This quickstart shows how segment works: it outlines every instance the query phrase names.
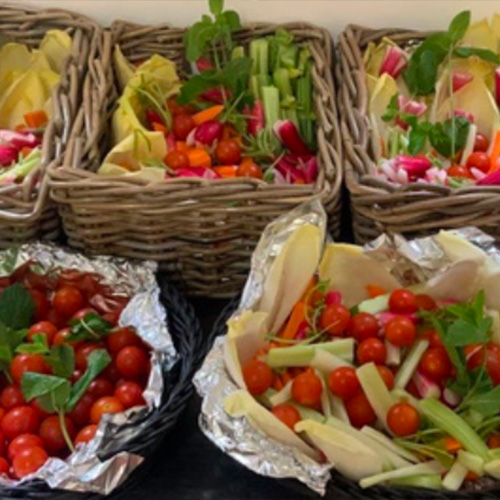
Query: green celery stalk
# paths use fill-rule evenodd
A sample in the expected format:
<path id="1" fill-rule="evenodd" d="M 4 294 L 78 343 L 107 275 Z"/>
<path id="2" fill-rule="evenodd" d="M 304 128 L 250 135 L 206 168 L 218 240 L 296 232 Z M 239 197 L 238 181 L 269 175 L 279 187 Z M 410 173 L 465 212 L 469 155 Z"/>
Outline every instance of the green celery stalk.
<path id="1" fill-rule="evenodd" d="M 12 167 L 9 168 L 3 172 L 0 176 L 0 184 L 5 181 L 9 179 L 15 180 L 16 179 L 22 179 L 29 175 L 33 169 L 39 165 L 41 158 L 41 151 L 39 146 L 31 151 L 29 155 L 24 158 Z"/>
<path id="2" fill-rule="evenodd" d="M 389 481 L 389 484 L 397 486 L 406 487 L 412 487 L 434 489 L 442 489 L 442 482 L 440 474 L 423 474 L 421 475 L 408 477 L 396 479 Z"/>
<path id="3" fill-rule="evenodd" d="M 311 71 L 311 65 L 309 62 L 305 75 L 297 79 L 296 100 L 297 100 L 299 127 L 300 134 L 312 151 L 316 149 L 315 118 L 313 110 L 312 82 Z"/>
<path id="4" fill-rule="evenodd" d="M 457 458 L 458 462 L 462 464 L 466 469 L 473 472 L 479 476 L 484 475 L 484 469 L 485 461 L 480 457 L 464 450 L 459 450 L 457 454 Z"/>
<path id="5" fill-rule="evenodd" d="M 243 46 L 235 46 L 233 50 L 231 56 L 231 58 L 232 60 L 241 58 L 245 57 L 245 51 Z"/>
<path id="6" fill-rule="evenodd" d="M 252 61 L 252 65 L 251 74 L 254 75 L 258 75 L 260 70 L 259 65 L 259 51 L 260 41 L 259 39 L 255 39 L 250 42 L 249 47 L 249 51 L 250 57 Z"/>
<path id="7" fill-rule="evenodd" d="M 258 76 L 256 75 L 251 75 L 250 80 L 250 90 L 253 96 L 256 100 L 261 100 L 260 83 Z"/>
<path id="8" fill-rule="evenodd" d="M 284 68 L 279 68 L 274 72 L 273 79 L 275 85 L 278 89 L 280 91 L 282 118 L 291 120 L 298 127 L 298 117 L 296 109 L 296 100 L 293 92 L 288 70 Z"/>
<path id="9" fill-rule="evenodd" d="M 430 343 L 426 340 L 421 340 L 416 342 L 409 352 L 405 360 L 401 366 L 395 378 L 395 388 L 404 389 L 408 384 L 419 364 L 421 358 Z"/>
<path id="10" fill-rule="evenodd" d="M 277 148 L 280 144 L 276 136 L 273 131 L 274 124 L 280 120 L 280 110 L 279 91 L 277 87 L 271 86 L 261 86 L 261 93 L 266 123 L 266 129 L 269 133 L 272 142 L 273 148 Z"/>
<path id="11" fill-rule="evenodd" d="M 459 415 L 436 399 L 424 399 L 419 402 L 419 409 L 432 423 L 440 429 L 449 434 L 459 441 L 464 447 L 468 451 L 482 458 L 485 462 L 488 461 L 488 448 L 481 438 Z"/>
<path id="12" fill-rule="evenodd" d="M 289 404 L 297 409 L 300 415 L 303 420 L 312 420 L 320 423 L 324 423 L 326 419 L 322 414 L 318 412 L 307 407 L 301 405 L 290 400 Z"/>
<path id="13" fill-rule="evenodd" d="M 300 74 L 301 75 L 305 74 L 306 71 L 308 66 L 308 63 L 311 57 L 311 53 L 309 49 L 310 48 L 305 47 L 300 50 L 298 58 L 297 69 Z"/>
<path id="14" fill-rule="evenodd" d="M 445 476 L 443 480 L 442 484 L 444 488 L 450 491 L 458 491 L 463 482 L 464 481 L 468 471 L 461 463 L 457 461 L 452 466 L 449 471 Z"/>

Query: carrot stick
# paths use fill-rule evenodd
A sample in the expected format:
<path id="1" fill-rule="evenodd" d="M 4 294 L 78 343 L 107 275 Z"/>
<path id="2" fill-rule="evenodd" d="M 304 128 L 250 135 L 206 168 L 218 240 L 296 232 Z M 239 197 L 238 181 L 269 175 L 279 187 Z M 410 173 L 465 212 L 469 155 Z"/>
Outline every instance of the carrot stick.
<path id="1" fill-rule="evenodd" d="M 208 152 L 201 148 L 192 148 L 186 152 L 189 160 L 189 167 L 203 167 L 207 168 L 211 167 L 211 158 Z"/>
<path id="2" fill-rule="evenodd" d="M 300 326 L 305 319 L 304 312 L 304 302 L 298 302 L 294 307 L 291 314 L 290 318 L 280 337 L 284 339 L 290 340 L 294 338 Z"/>
<path id="3" fill-rule="evenodd" d="M 182 141 L 176 141 L 175 145 L 175 149 L 178 151 L 186 153 L 189 149 L 189 147 L 186 142 Z"/>
<path id="4" fill-rule="evenodd" d="M 158 131 L 163 133 L 167 133 L 168 131 L 165 125 L 157 122 L 153 122 L 152 125 L 154 131 Z"/>
<path id="5" fill-rule="evenodd" d="M 462 444 L 457 440 L 451 436 L 446 436 L 444 439 L 444 445 L 447 452 L 451 454 L 456 454 L 459 450 L 463 448 Z"/>
<path id="6" fill-rule="evenodd" d="M 385 289 L 377 285 L 369 284 L 367 285 L 366 286 L 366 290 L 370 298 L 374 298 L 378 296 L 386 294 L 387 292 Z"/>
<path id="7" fill-rule="evenodd" d="M 215 172 L 223 178 L 232 178 L 236 177 L 236 174 L 238 167 L 229 165 L 230 166 L 217 166 L 213 167 L 214 172 Z"/>
<path id="8" fill-rule="evenodd" d="M 224 105 L 216 105 L 201 111 L 193 115 L 192 118 L 194 122 L 197 126 L 201 124 L 210 120 L 214 120 L 216 118 L 221 114 L 224 109 Z"/>
<path id="9" fill-rule="evenodd" d="M 33 128 L 38 128 L 46 124 L 48 120 L 47 114 L 42 110 L 37 110 L 24 114 L 24 120 L 28 127 Z"/>
<path id="10" fill-rule="evenodd" d="M 491 150 L 490 161 L 490 166 L 489 173 L 493 172 L 493 171 L 497 170 L 498 166 L 497 165 L 497 160 L 499 159 L 500 155 L 500 131 L 497 131 L 495 135 Z"/>
<path id="11" fill-rule="evenodd" d="M 307 286 L 300 300 L 302 302 L 306 302 L 313 290 L 317 285 L 317 280 L 315 276 L 313 276 Z"/>

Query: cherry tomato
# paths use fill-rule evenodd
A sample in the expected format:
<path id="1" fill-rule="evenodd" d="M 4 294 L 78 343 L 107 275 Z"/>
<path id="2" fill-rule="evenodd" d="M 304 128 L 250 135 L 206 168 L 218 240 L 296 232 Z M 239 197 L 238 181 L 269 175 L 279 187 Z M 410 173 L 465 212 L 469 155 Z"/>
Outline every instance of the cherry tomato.
<path id="1" fill-rule="evenodd" d="M 2 431 L 0 431 L 0 456 L 3 456 L 5 451 L 5 446 L 6 440 L 4 435 Z"/>
<path id="2" fill-rule="evenodd" d="M 92 352 L 96 350 L 103 349 L 103 345 L 99 344 L 85 344 L 77 349 L 75 357 L 76 365 L 79 370 L 85 371 L 87 367 L 87 359 Z"/>
<path id="3" fill-rule="evenodd" d="M 490 343 L 487 348 L 487 355 L 486 364 L 487 370 L 494 385 L 500 385 L 500 346 Z"/>
<path id="4" fill-rule="evenodd" d="M 52 414 L 55 412 L 50 413 L 45 410 L 41 405 L 37 399 L 32 400 L 29 404 L 37 413 L 41 420 Z"/>
<path id="5" fill-rule="evenodd" d="M 425 310 L 429 311 L 437 309 L 437 305 L 433 298 L 426 294 L 418 294 L 416 295 L 415 295 L 417 302 L 418 310 Z"/>
<path id="6" fill-rule="evenodd" d="M 125 408 L 121 402 L 117 397 L 111 396 L 106 396 L 99 399 L 93 404 L 91 411 L 91 422 L 94 424 L 98 424 L 104 414 L 114 414 L 118 413 L 123 412 Z"/>
<path id="7" fill-rule="evenodd" d="M 28 434 L 36 433 L 39 425 L 39 417 L 36 411 L 31 406 L 18 406 L 8 411 L 2 420 L 0 426 L 5 436 L 8 440 L 12 440 L 22 434 L 30 433 Z"/>
<path id="8" fill-rule="evenodd" d="M 349 331 L 352 336 L 359 342 L 368 339 L 366 338 L 377 337 L 379 332 L 379 324 L 375 316 L 371 314 L 364 312 L 360 312 L 352 317 L 349 327 Z"/>
<path id="9" fill-rule="evenodd" d="M 5 458 L 1 457 L 0 458 L 0 475 L 9 476 L 9 471 L 10 469 L 9 464 Z"/>
<path id="10" fill-rule="evenodd" d="M 418 431 L 420 421 L 418 412 L 410 403 L 397 403 L 390 408 L 387 414 L 387 424 L 390 429 L 395 435 L 400 437 L 407 436 L 414 434 Z"/>
<path id="11" fill-rule="evenodd" d="M 73 384 L 77 382 L 83 375 L 84 372 L 82 370 L 76 369 L 75 369 L 72 374 L 70 378 L 70 380 Z"/>
<path id="12" fill-rule="evenodd" d="M 485 152 L 480 151 L 476 151 L 471 153 L 468 158 L 466 164 L 469 169 L 474 167 L 480 170 L 481 172 L 486 173 L 490 170 L 490 159 L 489 155 Z"/>
<path id="13" fill-rule="evenodd" d="M 307 406 L 314 406 L 320 403 L 323 388 L 320 379 L 311 369 L 294 378 L 292 384 L 292 397 L 300 404 Z"/>
<path id="14" fill-rule="evenodd" d="M 90 307 L 86 307 L 86 308 L 81 309 L 74 314 L 72 318 L 72 320 L 81 320 L 85 318 L 88 314 L 94 314 L 98 315 L 97 311 L 94 309 Z"/>
<path id="15" fill-rule="evenodd" d="M 452 369 L 451 363 L 445 349 L 441 347 L 430 347 L 425 352 L 420 360 L 419 367 L 421 371 L 435 381 L 440 381 L 450 376 Z"/>
<path id="16" fill-rule="evenodd" d="M 78 433 L 75 439 L 74 444 L 77 445 L 81 443 L 88 443 L 95 436 L 98 426 L 94 424 L 91 424 L 81 429 Z"/>
<path id="17" fill-rule="evenodd" d="M 116 365 L 119 373 L 124 377 L 134 379 L 146 375 L 149 371 L 149 358 L 147 353 L 142 348 L 135 346 L 128 346 L 121 349 L 116 356 Z"/>
<path id="18" fill-rule="evenodd" d="M 26 447 L 39 446 L 37 447 L 43 448 L 44 446 L 42 439 L 38 435 L 34 434 L 21 434 L 14 439 L 8 446 L 7 454 L 8 458 L 12 461 L 15 455 L 22 449 Z"/>
<path id="19" fill-rule="evenodd" d="M 350 422 L 354 427 L 359 428 L 374 423 L 376 419 L 376 415 L 365 394 L 362 392 L 345 402 L 345 406 L 349 417 Z"/>
<path id="20" fill-rule="evenodd" d="M 189 167 L 189 159 L 185 152 L 175 150 L 168 153 L 165 159 L 167 165 L 171 168 L 175 170 Z"/>
<path id="21" fill-rule="evenodd" d="M 177 140 L 184 141 L 192 130 L 195 128 L 195 124 L 192 118 L 189 114 L 182 113 L 174 116 L 173 121 L 173 132 Z"/>
<path id="22" fill-rule="evenodd" d="M 126 328 L 121 328 L 112 332 L 108 335 L 106 340 L 108 349 L 111 354 L 116 354 L 123 348 L 129 346 L 133 346 L 142 347 L 142 341 L 140 337 L 136 334 L 132 328 Z"/>
<path id="23" fill-rule="evenodd" d="M 300 414 L 296 408 L 289 404 L 285 403 L 273 407 L 272 412 L 275 417 L 276 417 L 288 427 L 293 430 L 297 422 L 301 420 Z"/>
<path id="24" fill-rule="evenodd" d="M 219 164 L 224 165 L 236 165 L 240 163 L 242 154 L 241 147 L 237 141 L 233 139 L 223 139 L 217 144 L 215 152 L 216 157 Z"/>
<path id="25" fill-rule="evenodd" d="M 349 310 L 344 306 L 340 304 L 332 304 L 327 306 L 326 306 L 321 315 L 320 320 L 320 327 L 328 332 L 331 336 L 342 336 L 349 325 L 351 319 Z"/>
<path id="26" fill-rule="evenodd" d="M 436 330 L 431 329 L 433 330 L 426 330 L 419 334 L 419 338 L 428 340 L 431 347 L 444 347 L 443 344 L 442 340 L 438 333 L 437 334 Z"/>
<path id="27" fill-rule="evenodd" d="M 176 97 L 172 97 L 167 100 L 168 107 L 172 114 L 176 115 L 179 114 L 188 114 L 192 112 L 191 106 L 187 105 L 181 105 L 177 102 L 177 98 Z"/>
<path id="28" fill-rule="evenodd" d="M 464 166 L 458 165 L 459 164 L 455 164 L 448 168 L 447 172 L 449 176 L 454 177 L 465 178 L 469 178 L 472 176 L 471 175 L 468 169 Z"/>
<path id="29" fill-rule="evenodd" d="M 116 384 L 120 379 L 121 375 L 117 369 L 115 360 L 112 360 L 107 366 L 102 373 L 102 376 L 111 381 L 111 382 Z"/>
<path id="30" fill-rule="evenodd" d="M 67 339 L 68 337 L 71 333 L 71 328 L 69 327 L 65 327 L 67 328 L 60 329 L 55 335 L 53 339 L 52 344 L 55 346 L 61 345 L 66 343 L 67 344 L 71 346 L 76 350 L 77 349 L 84 344 L 81 343 L 83 342 L 68 342 Z"/>
<path id="31" fill-rule="evenodd" d="M 370 338 L 363 341 L 358 345 L 356 353 L 357 353 L 357 359 L 360 364 L 364 364 L 366 363 L 373 362 L 376 364 L 385 364 L 386 358 L 386 348 L 384 344 L 381 340 L 374 338 Z"/>
<path id="32" fill-rule="evenodd" d="M 254 395 L 263 394 L 271 385 L 273 381 L 273 375 L 271 370 L 265 362 L 257 360 L 252 360 L 243 367 L 243 377 L 247 388 L 250 393 Z"/>
<path id="33" fill-rule="evenodd" d="M 48 344 L 51 345 L 54 337 L 58 330 L 56 326 L 52 323 L 48 321 L 42 321 L 33 325 L 28 331 L 27 337 L 28 341 L 33 342 L 34 335 L 39 334 L 44 334 L 46 338 Z"/>
<path id="34" fill-rule="evenodd" d="M 17 386 L 12 385 L 5 388 L 0 395 L 0 405 L 7 410 L 20 406 L 27 404 L 24 398 L 21 389 Z"/>
<path id="35" fill-rule="evenodd" d="M 68 318 L 72 317 L 75 314 L 84 306 L 84 298 L 79 289 L 69 286 L 65 286 L 60 288 L 55 292 L 53 300 L 53 307 L 56 312 L 62 316 Z"/>
<path id="36" fill-rule="evenodd" d="M 399 316 L 390 320 L 385 326 L 385 338 L 392 344 L 398 347 L 408 347 L 412 345 L 416 338 L 416 329 L 414 323 L 408 318 L 404 316 Z"/>
<path id="37" fill-rule="evenodd" d="M 141 386 L 135 382 L 129 381 L 124 381 L 115 390 L 114 394 L 122 403 L 126 409 L 136 406 L 144 406 L 146 403 L 143 397 L 143 390 Z"/>
<path id="38" fill-rule="evenodd" d="M 262 170 L 259 166 L 254 163 L 244 163 L 239 166 L 236 172 L 236 177 L 250 177 L 258 179 L 263 179 L 263 174 Z"/>
<path id="39" fill-rule="evenodd" d="M 411 314 L 417 311 L 418 307 L 418 303 L 415 294 L 409 290 L 403 289 L 397 289 L 390 294 L 389 301 L 389 308 L 391 312 L 398 314 Z"/>
<path id="40" fill-rule="evenodd" d="M 23 374 L 27 372 L 30 372 L 46 374 L 50 372 L 50 368 L 47 364 L 42 355 L 38 354 L 17 354 L 12 360 L 10 364 L 10 370 L 13 380 L 20 385 Z"/>
<path id="41" fill-rule="evenodd" d="M 354 368 L 346 366 L 337 368 L 330 372 L 328 379 L 328 385 L 330 390 L 334 395 L 346 400 L 354 396 L 361 391 L 361 387 Z"/>
<path id="42" fill-rule="evenodd" d="M 41 467 L 44 465 L 48 458 L 47 454 L 43 448 L 36 446 L 26 447 L 19 451 L 14 458 L 13 463 L 13 469 L 17 478 L 22 478 L 37 471 Z"/>
<path id="43" fill-rule="evenodd" d="M 113 384 L 108 380 L 101 376 L 102 377 L 98 377 L 91 382 L 88 388 L 88 391 L 95 399 L 105 396 L 113 395 L 114 389 Z"/>
<path id="44" fill-rule="evenodd" d="M 90 420 L 91 410 L 96 398 L 87 392 L 82 396 L 73 409 L 69 414 L 69 416 L 74 423 L 78 426 L 84 426 L 89 424 Z"/>
<path id="45" fill-rule="evenodd" d="M 48 417 L 42 421 L 39 431 L 39 434 L 44 443 L 45 449 L 52 454 L 56 454 L 67 449 L 67 445 L 61 427 L 60 420 L 58 415 L 54 415 Z M 71 439 L 75 436 L 75 432 L 74 424 L 69 417 L 65 416 L 65 420 L 66 428 Z"/>
<path id="46" fill-rule="evenodd" d="M 488 441 L 487 443 L 489 448 L 500 448 L 500 434 L 498 433 L 493 433 L 488 437 Z"/>
<path id="47" fill-rule="evenodd" d="M 390 390 L 394 389 L 395 381 L 393 372 L 386 366 L 384 365 L 377 365 L 377 369 L 385 384 L 389 390 Z"/>
<path id="48" fill-rule="evenodd" d="M 49 302 L 45 294 L 41 291 L 37 289 L 30 289 L 29 292 L 34 302 L 35 306 L 35 310 L 34 317 L 36 321 L 40 321 L 44 320 L 47 316 L 50 308 Z"/>
<path id="49" fill-rule="evenodd" d="M 473 150 L 476 151 L 486 152 L 488 150 L 489 146 L 489 142 L 488 138 L 484 135 L 480 133 L 477 133 L 475 137 L 474 145 Z"/>

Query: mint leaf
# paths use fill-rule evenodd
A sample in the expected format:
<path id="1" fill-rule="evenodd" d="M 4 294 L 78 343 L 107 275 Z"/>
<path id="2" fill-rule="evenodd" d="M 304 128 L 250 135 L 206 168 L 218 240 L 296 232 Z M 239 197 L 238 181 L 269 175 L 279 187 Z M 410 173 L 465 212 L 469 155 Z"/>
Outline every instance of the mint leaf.
<path id="1" fill-rule="evenodd" d="M 186 55 L 186 59 L 190 62 L 195 62 L 205 53 L 208 43 L 216 37 L 218 30 L 216 26 L 210 21 L 201 21 L 194 24 L 187 32 L 185 37 Z"/>
<path id="2" fill-rule="evenodd" d="M 30 327 L 35 310 L 35 304 L 30 294 L 25 287 L 17 283 L 6 288 L 0 296 L 0 321 L 6 326 L 15 330 Z"/>
<path id="3" fill-rule="evenodd" d="M 449 26 L 448 30 L 448 34 L 452 42 L 455 43 L 459 42 L 464 36 L 470 24 L 470 11 L 462 11 L 454 17 Z"/>
<path id="4" fill-rule="evenodd" d="M 485 61 L 500 65 L 500 57 L 492 51 L 487 49 L 483 49 L 474 47 L 458 47 L 454 49 L 453 54 L 456 57 L 463 58 L 467 58 L 471 56 L 476 56 Z"/>
<path id="5" fill-rule="evenodd" d="M 231 10 L 230 11 L 226 11 L 221 14 L 221 16 L 225 23 L 231 31 L 235 31 L 241 28 L 241 23 L 239 14 L 235 11 Z"/>
<path id="6" fill-rule="evenodd" d="M 429 139 L 433 147 L 442 155 L 449 158 L 456 152 L 464 147 L 468 136 L 469 128 L 470 124 L 468 120 L 462 117 L 456 117 L 453 119 L 449 119 L 441 123 L 436 123 L 430 131 L 429 134 Z"/>
<path id="7" fill-rule="evenodd" d="M 209 8 L 211 13 L 215 16 L 217 16 L 222 13 L 224 4 L 223 0 L 209 0 Z"/>
<path id="8" fill-rule="evenodd" d="M 48 363 L 52 368 L 54 375 L 65 378 L 70 378 L 75 369 L 75 358 L 74 349 L 70 346 L 66 344 L 61 344 L 63 345 L 53 347 L 46 359 Z"/>
<path id="9" fill-rule="evenodd" d="M 476 342 L 481 343 L 488 341 L 489 337 L 489 332 L 491 328 L 492 322 L 491 318 L 482 318 L 477 326 L 462 319 L 457 320 L 451 325 L 446 333 L 446 343 L 455 347 L 463 347 Z"/>
<path id="10" fill-rule="evenodd" d="M 417 127 L 413 128 L 413 126 L 410 131 L 408 136 L 409 140 L 408 147 L 408 153 L 411 155 L 416 155 L 423 151 L 425 147 L 426 142 L 428 133 L 424 128 Z"/>
<path id="11" fill-rule="evenodd" d="M 63 378 L 50 375 L 46 375 L 28 372 L 23 375 L 21 382 L 21 388 L 24 396 L 27 401 L 37 399 L 45 410 L 50 412 L 55 411 L 59 411 L 65 406 L 71 391 L 71 385 L 69 381 Z"/>
<path id="12" fill-rule="evenodd" d="M 500 385 L 486 392 L 481 392 L 479 391 L 468 399 L 468 407 L 469 407 L 479 412 L 485 416 L 492 416 L 496 414 L 500 411 Z"/>
<path id="13" fill-rule="evenodd" d="M 47 354 L 50 350 L 47 341 L 46 336 L 40 333 L 33 335 L 33 343 L 28 343 L 20 344 L 16 349 L 17 353 L 42 354 Z"/>
<path id="14" fill-rule="evenodd" d="M 69 341 L 74 342 L 86 340 L 95 341 L 99 340 L 110 332 L 111 326 L 109 323 L 96 313 L 89 313 L 79 320 L 74 320 L 70 322 L 71 330 L 70 334 L 67 339 Z"/>

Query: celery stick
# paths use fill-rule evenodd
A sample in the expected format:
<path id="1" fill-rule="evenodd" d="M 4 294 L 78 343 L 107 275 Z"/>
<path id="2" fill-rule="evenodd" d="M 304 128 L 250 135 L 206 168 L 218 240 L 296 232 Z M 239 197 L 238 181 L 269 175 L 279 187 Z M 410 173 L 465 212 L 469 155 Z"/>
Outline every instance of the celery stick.
<path id="1" fill-rule="evenodd" d="M 421 358 L 430 343 L 424 339 L 418 341 L 413 345 L 395 378 L 395 387 L 398 388 L 403 389 L 407 386 L 415 371 L 419 363 Z"/>
<path id="2" fill-rule="evenodd" d="M 419 459 L 409 451 L 395 443 L 395 442 L 384 434 L 369 426 L 364 426 L 361 430 L 362 433 L 365 434 L 385 447 L 408 461 L 412 463 L 418 463 Z"/>
<path id="3" fill-rule="evenodd" d="M 418 407 L 418 399 L 405 390 L 403 389 L 395 388 L 391 393 L 395 399 L 399 400 L 400 401 L 407 402 L 411 404 L 416 408 Z"/>
<path id="4" fill-rule="evenodd" d="M 253 96 L 256 100 L 261 100 L 260 83 L 257 75 L 252 75 L 250 78 L 250 89 Z"/>
<path id="5" fill-rule="evenodd" d="M 311 361 L 311 366 L 317 369 L 323 373 L 329 373 L 333 370 L 340 367 L 347 366 L 353 366 L 349 362 L 336 355 L 321 349 L 316 349 L 313 357 Z"/>
<path id="6" fill-rule="evenodd" d="M 366 312 L 374 315 L 387 310 L 388 306 L 389 294 L 384 294 L 364 301 L 359 304 L 358 307 L 359 312 Z"/>
<path id="7" fill-rule="evenodd" d="M 270 388 L 265 393 L 258 396 L 256 396 L 256 400 L 264 406 L 268 408 L 272 408 L 271 398 L 279 392 L 274 389 Z"/>
<path id="8" fill-rule="evenodd" d="M 444 489 L 452 491 L 458 491 L 463 482 L 464 481 L 468 471 L 462 464 L 457 461 L 453 465 L 443 479 L 442 484 Z"/>
<path id="9" fill-rule="evenodd" d="M 385 343 L 387 355 L 386 358 L 386 364 L 390 366 L 399 366 L 401 363 L 401 349 L 390 342 L 386 340 Z"/>
<path id="10" fill-rule="evenodd" d="M 309 48 L 305 47 L 306 48 L 301 49 L 298 56 L 297 69 L 300 74 L 303 75 L 307 69 L 308 62 L 311 56 L 311 52 L 310 52 Z"/>
<path id="11" fill-rule="evenodd" d="M 294 96 L 288 70 L 284 68 L 279 68 L 274 72 L 273 79 L 274 84 L 277 86 L 280 92 L 282 114 L 284 119 L 289 119 L 298 127 L 298 119 L 296 109 L 296 100 Z"/>
<path id="12" fill-rule="evenodd" d="M 409 477 L 391 480 L 389 484 L 397 486 L 406 487 L 412 487 L 434 489 L 442 489 L 442 482 L 440 474 L 424 474 L 422 475 Z"/>
<path id="13" fill-rule="evenodd" d="M 497 479 L 500 479 L 500 458 L 496 458 L 486 463 L 484 467 L 485 471 L 486 472 L 491 476 Z"/>
<path id="14" fill-rule="evenodd" d="M 280 113 L 279 90 L 273 86 L 262 86 L 260 90 L 261 92 L 265 116 L 266 122 L 266 129 L 271 133 L 273 144 L 278 146 L 279 142 L 273 131 L 274 124 L 280 120 Z"/>
<path id="15" fill-rule="evenodd" d="M 321 402 L 322 412 L 327 418 L 332 416 L 332 409 L 330 405 L 330 400 L 328 395 L 329 391 L 325 383 L 324 379 L 322 375 L 318 370 L 314 370 L 315 374 L 320 380 L 322 385 Z"/>
<path id="16" fill-rule="evenodd" d="M 292 388 L 292 383 L 291 379 L 280 391 L 270 397 L 269 400 L 273 407 L 287 402 L 293 397 L 291 392 Z"/>
<path id="17" fill-rule="evenodd" d="M 500 448 L 489 449 L 489 459 L 492 460 L 497 460 L 497 458 L 500 462 Z"/>
<path id="18" fill-rule="evenodd" d="M 296 96 L 298 109 L 299 131 L 301 136 L 312 150 L 316 149 L 315 116 L 313 110 L 313 92 L 311 74 L 311 63 L 307 63 L 307 68 L 303 76 L 297 79 L 296 92 Z"/>
<path id="19" fill-rule="evenodd" d="M 237 59 L 245 57 L 245 50 L 243 46 L 235 46 L 233 50 L 231 56 L 232 60 Z"/>
<path id="20" fill-rule="evenodd" d="M 464 450 L 459 450 L 457 454 L 457 458 L 458 462 L 462 464 L 466 469 L 480 476 L 484 475 L 484 469 L 485 461 L 480 457 Z"/>
<path id="21" fill-rule="evenodd" d="M 439 474 L 445 469 L 438 461 L 431 461 L 414 465 L 413 465 L 392 471 L 382 473 L 367 477 L 361 480 L 359 484 L 363 488 L 367 488 L 377 484 L 398 479 L 431 474 Z"/>
<path id="22" fill-rule="evenodd" d="M 303 420 L 312 420 L 321 423 L 325 423 L 325 417 L 320 413 L 307 407 L 301 405 L 290 400 L 289 404 L 297 409 L 300 415 Z"/>
<path id="23" fill-rule="evenodd" d="M 270 72 L 269 69 L 269 45 L 267 39 L 261 39 L 259 42 L 258 51 L 259 63 L 258 67 L 260 76 L 268 78 Z"/>
<path id="24" fill-rule="evenodd" d="M 430 421 L 440 429 L 449 434 L 459 441 L 467 451 L 477 455 L 485 461 L 488 461 L 488 448 L 479 435 L 459 416 L 452 410 L 437 400 L 435 399 L 424 399 L 419 402 L 419 409 Z"/>
<path id="25" fill-rule="evenodd" d="M 249 47 L 249 51 L 250 57 L 252 61 L 252 67 L 251 71 L 252 75 L 258 75 L 260 71 L 259 63 L 260 61 L 259 55 L 260 49 L 260 43 L 259 39 L 255 39 L 250 42 Z"/>
<path id="26" fill-rule="evenodd" d="M 332 412 L 332 416 L 344 422 L 350 426 L 350 421 L 343 400 L 333 395 L 328 391 L 328 396 L 330 401 L 330 405 Z"/>

